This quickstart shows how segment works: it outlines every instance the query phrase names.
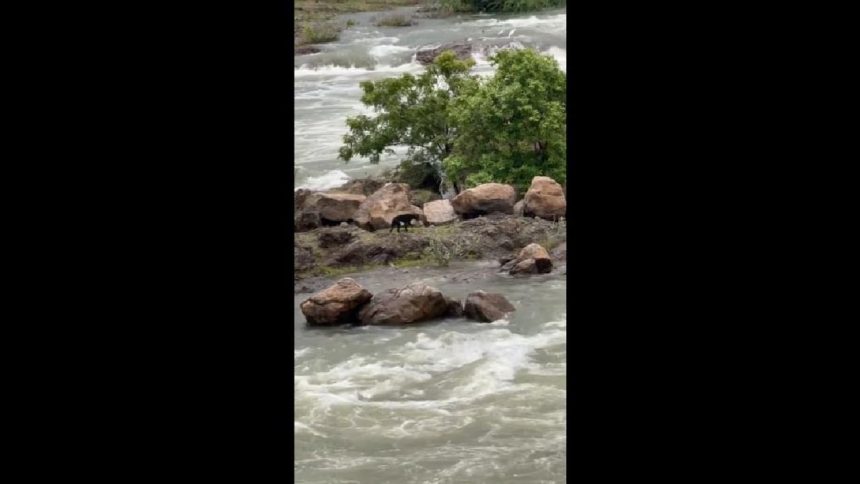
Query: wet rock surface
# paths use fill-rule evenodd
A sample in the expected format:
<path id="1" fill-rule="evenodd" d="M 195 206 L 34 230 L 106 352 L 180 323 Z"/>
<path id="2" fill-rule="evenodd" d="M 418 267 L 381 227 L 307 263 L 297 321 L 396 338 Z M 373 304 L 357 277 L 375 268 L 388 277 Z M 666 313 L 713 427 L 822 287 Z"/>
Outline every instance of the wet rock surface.
<path id="1" fill-rule="evenodd" d="M 352 278 L 343 278 L 324 290 L 315 294 L 301 304 L 300 308 L 309 325 L 333 325 L 349 323 L 354 323 L 358 321 L 357 314 L 359 309 L 371 299 L 372 295 Z"/>
<path id="2" fill-rule="evenodd" d="M 514 307 L 503 295 L 496 293 L 488 293 L 484 291 L 478 291 L 468 295 L 465 302 L 464 313 L 467 318 L 482 322 L 491 322 L 502 319 L 509 313 L 515 311 Z"/>

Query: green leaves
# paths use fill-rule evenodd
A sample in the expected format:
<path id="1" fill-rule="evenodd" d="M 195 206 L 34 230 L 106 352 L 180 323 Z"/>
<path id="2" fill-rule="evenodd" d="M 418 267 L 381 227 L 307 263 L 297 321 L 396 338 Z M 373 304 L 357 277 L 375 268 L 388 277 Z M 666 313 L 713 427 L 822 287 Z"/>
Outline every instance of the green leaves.
<path id="1" fill-rule="evenodd" d="M 554 59 L 531 50 L 504 50 L 491 59 L 497 67 L 496 74 L 468 96 L 457 100 L 451 111 L 453 122 L 461 128 L 454 149 L 456 155 L 444 163 L 446 173 L 452 178 L 470 186 L 490 181 L 512 184 L 523 192 L 536 175 L 550 176 L 560 183 L 564 183 L 566 175 L 566 78 Z"/>
<path id="2" fill-rule="evenodd" d="M 444 52 L 419 76 L 405 74 L 397 78 L 362 82 L 362 103 L 374 109 L 375 116 L 358 115 L 347 119 L 348 130 L 338 156 L 346 161 L 356 156 L 368 157 L 372 163 L 378 163 L 382 154 L 392 152 L 391 146 L 404 145 L 409 147 L 404 165 L 413 169 L 423 166 L 443 171 L 460 186 L 471 186 L 489 181 L 513 184 L 523 192 L 537 174 L 548 176 L 563 184 L 566 178 L 566 75 L 559 68 L 555 60 L 531 50 L 504 50 L 491 59 L 498 69 L 493 77 L 483 82 L 468 73 L 474 61 L 460 61 L 453 52 Z"/>

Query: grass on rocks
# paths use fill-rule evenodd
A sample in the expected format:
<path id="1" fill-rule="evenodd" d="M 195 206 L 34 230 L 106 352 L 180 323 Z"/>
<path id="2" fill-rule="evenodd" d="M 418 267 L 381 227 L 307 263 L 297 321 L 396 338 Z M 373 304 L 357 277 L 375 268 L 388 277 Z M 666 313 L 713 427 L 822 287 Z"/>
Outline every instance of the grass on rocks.
<path id="1" fill-rule="evenodd" d="M 295 46 L 299 46 L 336 41 L 339 37 L 340 31 L 351 26 L 350 22 L 344 23 L 339 23 L 332 21 L 336 16 L 349 13 L 375 11 L 382 11 L 397 7 L 418 5 L 423 3 L 419 0 L 295 0 L 294 5 L 294 25 Z"/>

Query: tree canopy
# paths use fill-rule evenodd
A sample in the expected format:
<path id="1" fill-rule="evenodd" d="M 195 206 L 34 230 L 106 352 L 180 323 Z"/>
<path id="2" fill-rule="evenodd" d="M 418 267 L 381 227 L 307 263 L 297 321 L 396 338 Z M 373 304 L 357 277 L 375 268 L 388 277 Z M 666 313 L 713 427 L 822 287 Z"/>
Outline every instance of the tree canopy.
<path id="1" fill-rule="evenodd" d="M 405 74 L 397 78 L 361 82 L 362 102 L 374 110 L 375 116 L 360 115 L 346 119 L 349 128 L 339 154 L 345 162 L 356 156 L 368 157 L 372 163 L 378 163 L 382 153 L 393 153 L 392 146 L 404 145 L 409 148 L 403 165 L 427 167 L 439 174 L 443 172 L 461 188 L 490 181 L 513 184 L 521 190 L 529 184 L 534 175 L 547 175 L 564 184 L 566 163 L 566 77 L 555 60 L 529 49 L 501 51 L 490 59 L 497 69 L 492 78 L 482 81 L 469 73 L 473 60 L 460 61 L 453 52 L 444 52 L 420 75 Z"/>

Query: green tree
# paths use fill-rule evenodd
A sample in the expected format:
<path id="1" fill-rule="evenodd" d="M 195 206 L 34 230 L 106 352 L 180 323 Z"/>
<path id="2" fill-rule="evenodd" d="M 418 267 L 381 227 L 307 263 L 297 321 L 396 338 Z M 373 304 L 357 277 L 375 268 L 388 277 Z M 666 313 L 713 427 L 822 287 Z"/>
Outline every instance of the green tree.
<path id="1" fill-rule="evenodd" d="M 496 74 L 484 83 L 472 87 L 455 101 L 450 113 L 452 123 L 458 127 L 454 150 L 444 161 L 445 172 L 461 186 L 471 186 L 488 182 L 510 183 L 522 191 L 526 189 L 535 175 L 549 176 L 564 184 L 566 176 L 566 76 L 554 59 L 529 49 L 501 51 L 490 60 L 497 66 Z"/>
<path id="2" fill-rule="evenodd" d="M 403 171 L 420 178 L 422 173 L 433 173 L 437 181 L 442 172 L 441 161 L 452 152 L 458 129 L 450 122 L 450 106 L 460 92 L 478 81 L 468 73 L 475 61 L 460 61 L 453 52 L 448 51 L 442 54 L 420 75 L 405 74 L 398 78 L 362 82 L 362 103 L 373 108 L 375 116 L 360 115 L 346 119 L 349 131 L 343 138 L 344 144 L 339 151 L 339 157 L 347 162 L 355 156 L 368 157 L 371 163 L 378 163 L 382 153 L 393 153 L 392 146 L 403 145 L 408 147 L 407 158 L 404 162 Z"/>

